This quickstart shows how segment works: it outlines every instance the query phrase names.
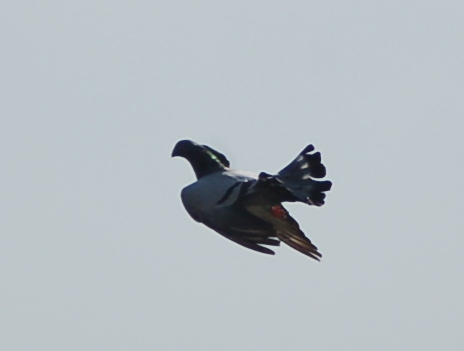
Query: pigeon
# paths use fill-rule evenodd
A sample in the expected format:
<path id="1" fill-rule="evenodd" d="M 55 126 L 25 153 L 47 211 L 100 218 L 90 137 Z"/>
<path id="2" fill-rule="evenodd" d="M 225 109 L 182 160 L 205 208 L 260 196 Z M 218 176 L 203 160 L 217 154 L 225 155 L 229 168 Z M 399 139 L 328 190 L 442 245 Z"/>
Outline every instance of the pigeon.
<path id="1" fill-rule="evenodd" d="M 281 202 L 301 202 L 309 205 L 320 206 L 324 205 L 325 193 L 331 189 L 332 183 L 328 180 L 315 180 L 326 177 L 326 168 L 321 162 L 321 154 L 311 144 L 304 148 L 293 161 L 275 175 L 263 172 L 256 174 L 232 169 L 228 160 L 224 155 L 208 146 L 188 140 L 180 140 L 175 146 L 172 152 L 172 157 L 179 156 L 189 161 L 197 178 L 195 182 L 182 189 L 181 200 L 188 214 L 196 221 L 202 223 L 226 238 L 249 249 L 266 254 L 274 255 L 276 253 L 266 246 L 279 246 L 281 241 L 292 248 L 318 261 L 322 256 L 315 245 L 304 234 L 296 221 L 283 206 Z"/>

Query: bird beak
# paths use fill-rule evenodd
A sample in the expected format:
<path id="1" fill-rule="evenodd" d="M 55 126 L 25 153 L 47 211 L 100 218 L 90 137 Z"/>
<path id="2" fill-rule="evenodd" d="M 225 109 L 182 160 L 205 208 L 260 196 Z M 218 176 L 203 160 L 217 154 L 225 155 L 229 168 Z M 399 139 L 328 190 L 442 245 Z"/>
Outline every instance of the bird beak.
<path id="1" fill-rule="evenodd" d="M 177 144 L 176 146 L 173 150 L 171 156 L 172 157 L 180 156 L 178 146 L 177 148 Z"/>

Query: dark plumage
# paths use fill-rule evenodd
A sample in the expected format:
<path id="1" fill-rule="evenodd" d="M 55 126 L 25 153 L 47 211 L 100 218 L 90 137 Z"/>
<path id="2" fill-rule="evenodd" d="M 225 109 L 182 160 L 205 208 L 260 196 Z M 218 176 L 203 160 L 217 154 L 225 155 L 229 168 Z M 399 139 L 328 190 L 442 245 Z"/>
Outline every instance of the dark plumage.
<path id="1" fill-rule="evenodd" d="M 204 224 L 225 237 L 245 247 L 267 254 L 275 254 L 272 250 L 262 245 L 278 246 L 281 241 L 302 253 L 317 260 L 321 257 L 316 247 L 304 234 L 297 223 L 283 206 L 282 202 L 301 202 L 311 205 L 320 206 L 324 204 L 325 192 L 330 190 L 332 183 L 327 180 L 315 180 L 325 177 L 327 171 L 321 161 L 321 153 L 314 152 L 314 147 L 309 145 L 287 166 L 276 175 L 271 175 L 263 172 L 258 175 L 230 169 L 230 163 L 224 155 L 209 147 L 189 140 L 182 140 L 175 145 L 172 155 L 186 158 L 191 164 L 198 180 L 183 189 L 181 195 L 184 206 L 193 219 Z"/>

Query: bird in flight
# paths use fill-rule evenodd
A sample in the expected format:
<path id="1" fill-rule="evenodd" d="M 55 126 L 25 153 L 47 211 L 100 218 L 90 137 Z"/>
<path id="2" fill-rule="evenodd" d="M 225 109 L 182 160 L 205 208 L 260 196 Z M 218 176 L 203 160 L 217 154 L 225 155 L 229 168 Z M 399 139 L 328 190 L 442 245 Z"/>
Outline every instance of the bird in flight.
<path id="1" fill-rule="evenodd" d="M 325 192 L 331 189 L 332 183 L 327 180 L 316 180 L 326 176 L 326 168 L 321 162 L 321 152 L 314 152 L 314 145 L 309 145 L 288 165 L 274 176 L 263 172 L 257 175 L 252 173 L 231 169 L 229 161 L 224 155 L 209 147 L 189 140 L 181 140 L 174 147 L 171 157 L 178 156 L 188 159 L 198 180 L 181 190 L 181 199 L 186 210 L 195 221 L 202 223 L 228 239 L 245 247 L 262 253 L 274 255 L 274 251 L 265 246 L 279 246 L 281 241 L 296 250 L 316 260 L 322 257 L 317 248 L 304 234 L 296 221 L 283 206 L 281 202 L 301 202 L 309 205 L 320 206 L 324 204 Z"/>

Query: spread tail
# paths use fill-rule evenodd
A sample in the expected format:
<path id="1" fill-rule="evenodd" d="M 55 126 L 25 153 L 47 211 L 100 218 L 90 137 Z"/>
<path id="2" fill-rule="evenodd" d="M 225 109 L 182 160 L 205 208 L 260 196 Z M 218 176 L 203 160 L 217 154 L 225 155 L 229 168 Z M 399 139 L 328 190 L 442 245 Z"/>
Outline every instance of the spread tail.
<path id="1" fill-rule="evenodd" d="M 320 152 L 310 153 L 314 151 L 314 145 L 308 145 L 291 163 L 281 170 L 278 174 L 273 176 L 262 172 L 259 176 L 259 180 L 271 187 L 282 196 L 282 201 L 296 202 L 297 201 L 321 207 L 324 203 L 325 196 L 324 192 L 329 191 L 333 182 L 326 180 L 315 180 L 326 176 L 326 168 L 321 162 L 321 156 Z"/>

